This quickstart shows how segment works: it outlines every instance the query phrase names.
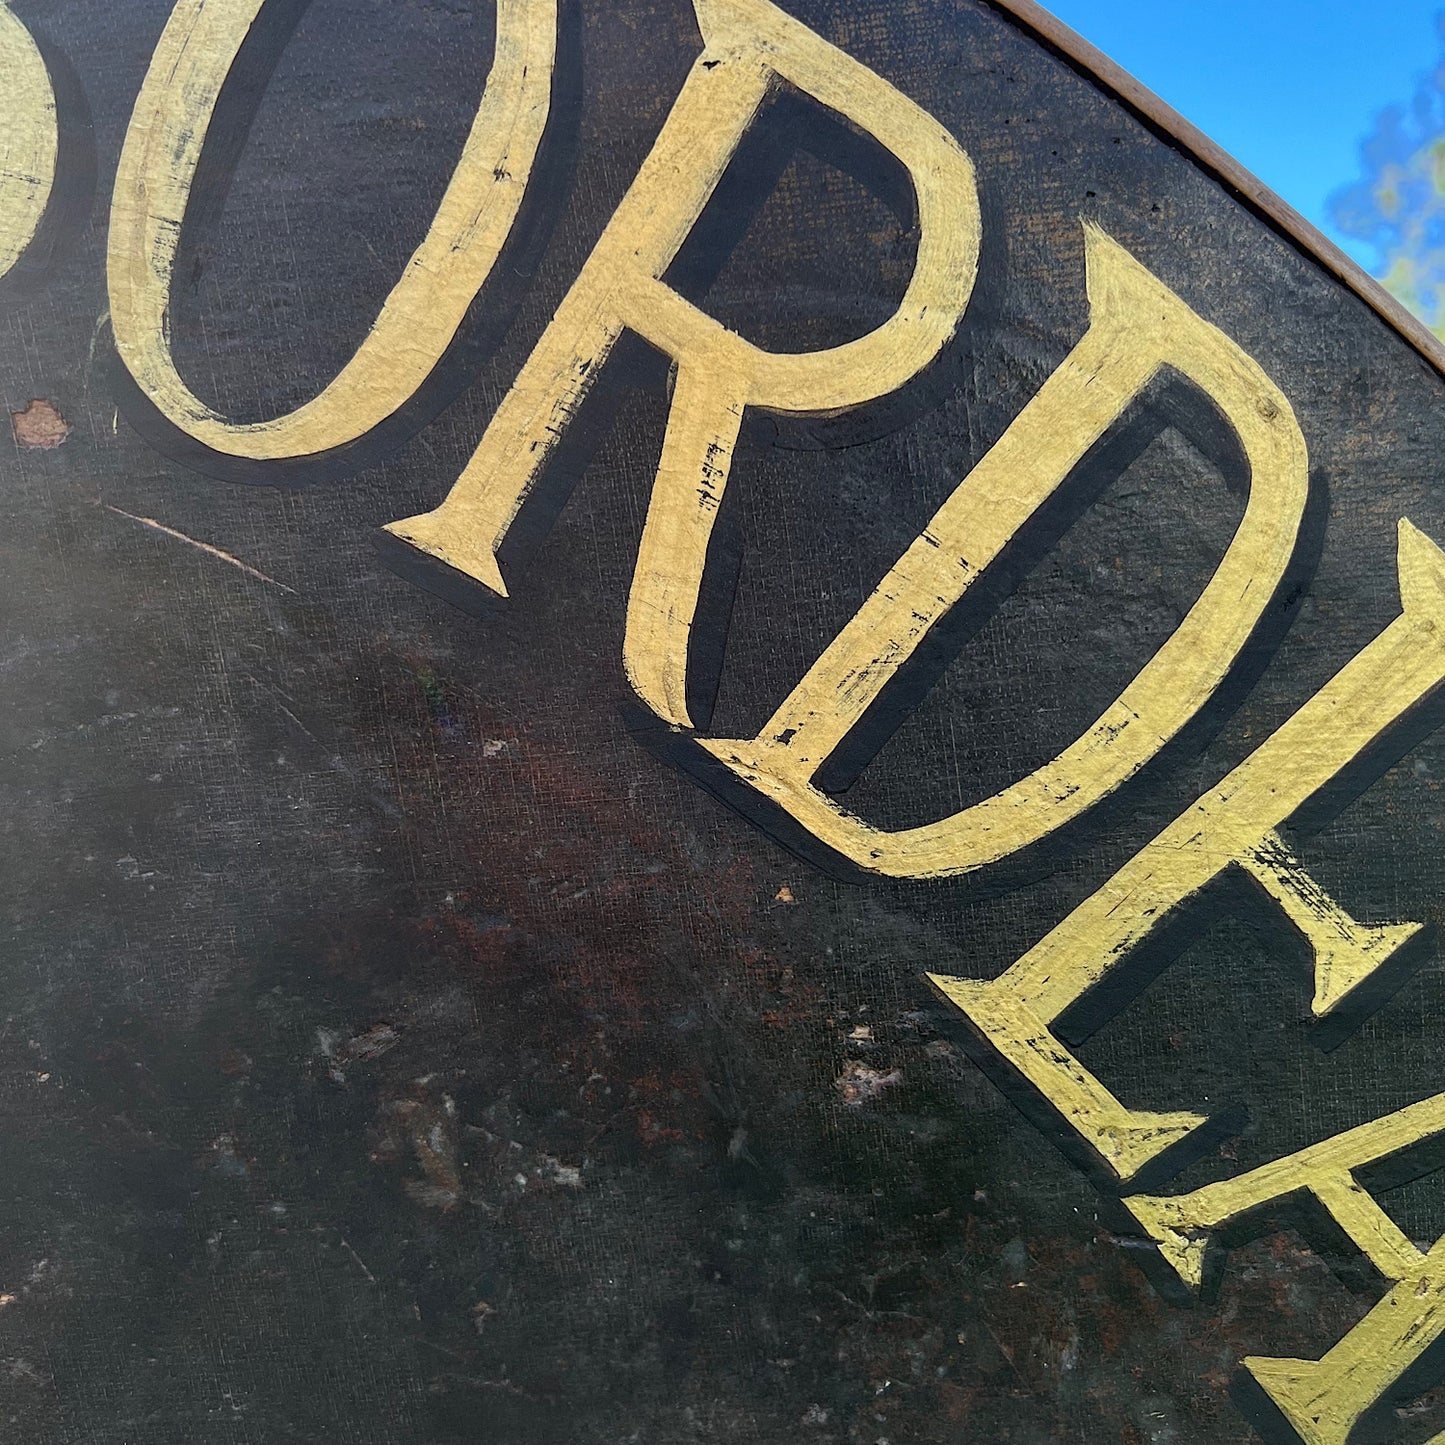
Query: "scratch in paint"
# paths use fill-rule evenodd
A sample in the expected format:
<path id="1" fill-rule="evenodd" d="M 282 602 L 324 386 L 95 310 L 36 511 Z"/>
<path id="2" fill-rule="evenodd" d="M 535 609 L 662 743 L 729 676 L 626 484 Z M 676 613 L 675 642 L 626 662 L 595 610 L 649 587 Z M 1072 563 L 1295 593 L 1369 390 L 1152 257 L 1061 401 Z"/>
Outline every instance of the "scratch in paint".
<path id="1" fill-rule="evenodd" d="M 235 567 L 251 577 L 277 587 L 290 595 L 299 595 L 295 589 L 226 552 L 212 545 L 193 538 L 152 518 L 133 514 L 108 504 L 104 504 L 107 510 L 172 538 L 179 540 Z"/>

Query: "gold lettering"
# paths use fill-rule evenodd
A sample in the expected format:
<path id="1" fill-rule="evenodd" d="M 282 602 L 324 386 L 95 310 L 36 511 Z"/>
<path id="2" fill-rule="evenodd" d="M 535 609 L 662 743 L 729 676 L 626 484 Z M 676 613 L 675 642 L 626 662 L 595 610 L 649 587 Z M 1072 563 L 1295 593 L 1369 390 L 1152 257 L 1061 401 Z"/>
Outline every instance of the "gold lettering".
<path id="1" fill-rule="evenodd" d="M 468 307 L 490 274 L 516 219 L 548 119 L 557 35 L 556 0 L 498 0 L 494 62 L 467 142 L 434 221 L 355 355 L 319 396 L 290 414 L 268 421 L 240 425 L 215 412 L 192 393 L 177 371 L 170 346 L 168 313 L 177 248 L 200 157 L 223 85 L 267 0 L 180 0 L 169 19 L 140 91 L 122 151 L 112 206 L 108 258 L 111 319 L 118 353 L 143 392 L 169 421 L 216 452 L 257 461 L 310 456 L 357 440 L 399 409 L 424 382 L 454 337 Z"/>
<path id="2" fill-rule="evenodd" d="M 1119 1177 L 1126 1178 L 1205 1120 L 1195 1113 L 1148 1113 L 1126 1109 L 1051 1033 L 1050 1025 L 1125 959 L 1167 916 L 1230 867 L 1261 880 L 1313 943 L 1316 961 L 1315 1014 L 1330 1014 L 1417 930 L 1410 926 L 1385 930 L 1355 923 L 1336 905 L 1311 908 L 1312 889 L 1298 881 L 1298 867 L 1285 851 L 1276 831 L 1394 724 L 1445 684 L 1445 555 L 1423 533 L 1401 520 L 1398 559 L 1402 614 L 1213 790 L 1209 791 L 1007 971 L 992 982 L 931 975 L 932 981 L 1024 1078 L 1044 1095 Z"/>
<path id="3" fill-rule="evenodd" d="M 1234 1218 L 1303 1190 L 1314 1195 L 1384 1278 L 1395 1285 L 1365 1319 L 1319 1361 L 1251 1357 L 1243 1362 L 1307 1445 L 1345 1445 L 1356 1422 L 1445 1331 L 1445 1237 L 1426 1254 L 1416 1247 L 1354 1177 L 1358 1169 L 1445 1131 L 1445 1095 L 1439 1095 L 1239 1176 L 1175 1197 L 1133 1196 L 1125 1201 L 1175 1271 L 1191 1289 L 1199 1289 L 1211 1233 Z"/>
<path id="4" fill-rule="evenodd" d="M 677 362 L 677 379 L 662 458 L 629 599 L 624 663 L 637 694 L 666 722 L 690 726 L 685 699 L 688 649 L 708 543 L 745 406 L 788 414 L 829 413 L 859 406 L 898 389 L 933 360 L 952 336 L 972 290 L 981 235 L 972 164 L 944 128 L 891 86 L 765 0 L 695 0 L 704 46 L 652 151 L 451 493 L 437 510 L 389 524 L 389 531 L 503 595 L 507 592 L 495 555 L 547 460 L 625 328 L 633 331 Z M 896 314 L 872 333 L 834 349 L 782 356 L 756 348 L 687 301 L 660 280 L 693 228 L 765 98 L 781 78 L 862 128 L 907 167 L 917 194 L 920 234 L 915 271 Z"/>
<path id="5" fill-rule="evenodd" d="M 981 868 L 1030 845 L 1086 811 L 1136 773 L 1210 698 L 1247 641 L 1288 566 L 1308 494 L 1306 447 L 1288 402 L 1258 366 L 1099 230 L 1086 226 L 1090 327 L 1079 344 L 956 491 L 761 731 L 748 741 L 706 740 L 700 745 L 837 852 L 866 870 L 897 877 L 942 877 Z M 816 789 L 810 781 L 928 635 L 1155 375 L 1167 365 L 1184 375 L 1216 400 L 1243 442 L 1251 471 L 1249 507 L 1214 576 L 1178 629 L 1097 722 L 1054 760 L 994 796 L 932 824 L 892 833 L 873 827 Z"/>
<path id="6" fill-rule="evenodd" d="M 49 200 L 54 183 L 59 143 L 56 102 L 47 67 L 28 30 L 6 5 L 0 0 L 0 95 L 5 99 L 0 111 L 0 276 L 11 270 L 34 237 Z"/>

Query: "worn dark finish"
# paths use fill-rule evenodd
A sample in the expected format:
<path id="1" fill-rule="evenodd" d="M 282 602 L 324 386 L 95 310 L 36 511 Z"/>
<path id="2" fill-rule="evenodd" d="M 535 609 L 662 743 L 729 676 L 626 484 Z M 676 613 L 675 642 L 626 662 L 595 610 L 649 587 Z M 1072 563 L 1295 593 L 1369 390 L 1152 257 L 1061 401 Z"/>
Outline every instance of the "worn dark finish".
<path id="1" fill-rule="evenodd" d="M 1321 1356 L 1379 1296 L 1360 1268 L 1304 1252 L 1284 1215 L 1233 1253 L 1214 1302 L 1184 1309 L 1157 1293 L 1108 1202 L 969 1061 L 921 975 L 1000 972 L 1394 618 L 1396 518 L 1445 540 L 1445 383 L 1372 308 L 1088 79 L 982 0 L 794 0 L 787 8 L 937 115 L 975 159 L 985 206 L 981 289 L 927 399 L 858 434 L 752 431 L 734 471 L 739 572 L 712 733 L 750 734 L 1085 328 L 1081 217 L 1095 220 L 1261 363 L 1297 408 L 1323 508 L 1317 566 L 1292 599 L 1289 630 L 1249 695 L 1023 871 L 930 885 L 833 878 L 725 807 L 637 732 L 619 660 L 627 584 L 663 429 L 666 377 L 641 371 L 602 406 L 579 486 L 498 607 L 477 618 L 406 582 L 372 548 L 375 529 L 444 495 L 647 151 L 699 44 L 684 0 L 580 3 L 575 151 L 515 319 L 488 331 L 461 397 L 403 445 L 353 473 L 289 488 L 214 480 L 152 450 L 121 408 L 105 321 L 104 204 L 130 106 L 169 7 L 161 0 L 16 0 L 15 9 L 75 69 L 93 117 L 101 201 L 41 288 L 0 298 L 0 388 L 11 413 L 48 401 L 71 430 L 45 447 L 17 420 L 0 487 L 4 523 L 0 1012 L 0 1433 L 13 1442 L 390 1445 L 700 1445 L 704 1442 L 1233 1442 L 1249 1436 L 1228 1387 L 1244 1354 Z M 431 216 L 473 112 L 492 41 L 488 5 L 315 0 L 275 70 L 218 220 L 195 239 L 173 326 L 183 371 L 224 412 L 261 417 L 305 401 L 350 354 Z M 969 640 L 848 796 L 893 827 L 982 798 L 1053 754 L 1113 698 L 1199 595 L 1240 515 L 1228 471 L 1165 425 Z M 1441 1089 L 1445 979 L 1437 955 L 1330 1053 L 1311 1035 L 1307 961 L 1243 898 L 1185 937 L 1171 971 L 1080 1048 L 1083 1059 L 1142 1107 L 1245 1106 L 1249 1124 L 1178 1183 L 1258 1163 Z M 808 116 L 786 115 L 800 147 L 705 294 L 712 312 L 762 345 L 797 351 L 860 334 L 889 314 L 912 265 L 906 215 L 809 151 Z M 1357 916 L 1441 922 L 1443 738 L 1432 735 L 1307 843 L 1312 870 Z M 1402 1402 L 1373 1425 L 1408 1445 L 1445 1430 L 1440 1393 Z M 1412 1238 L 1445 1234 L 1438 1180 L 1420 1180 L 1390 1199 Z"/>

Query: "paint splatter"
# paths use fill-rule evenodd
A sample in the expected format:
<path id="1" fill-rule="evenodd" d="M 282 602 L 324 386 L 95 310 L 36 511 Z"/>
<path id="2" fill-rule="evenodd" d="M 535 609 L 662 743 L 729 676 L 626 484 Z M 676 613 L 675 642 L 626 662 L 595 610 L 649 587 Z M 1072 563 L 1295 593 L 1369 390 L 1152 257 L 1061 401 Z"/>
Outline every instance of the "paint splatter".
<path id="1" fill-rule="evenodd" d="M 54 403 L 43 399 L 33 399 L 22 411 L 11 411 L 12 428 L 17 444 L 26 449 L 55 449 L 64 444 L 71 432 L 71 427 Z"/>
<path id="2" fill-rule="evenodd" d="M 903 1075 L 901 1070 L 896 1068 L 886 1072 L 870 1068 L 858 1062 L 850 1062 L 835 1081 L 845 1103 L 851 1107 L 859 1107 L 876 1099 L 889 1089 L 902 1081 Z"/>

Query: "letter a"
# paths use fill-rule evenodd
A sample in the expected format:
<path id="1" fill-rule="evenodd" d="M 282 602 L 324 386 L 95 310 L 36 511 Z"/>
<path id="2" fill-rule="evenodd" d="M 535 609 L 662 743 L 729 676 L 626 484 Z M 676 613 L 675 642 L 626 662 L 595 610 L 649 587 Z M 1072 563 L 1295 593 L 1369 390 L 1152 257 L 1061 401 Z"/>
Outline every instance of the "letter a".
<path id="1" fill-rule="evenodd" d="M 1243 1362 L 1306 1445 L 1345 1445 L 1363 1414 L 1391 1392 L 1445 1332 L 1445 1237 L 1426 1253 L 1412 1241 L 1361 1184 L 1356 1171 L 1445 1131 L 1445 1095 L 1438 1095 L 1236 1177 L 1211 1184 L 1180 1197 L 1136 1196 L 1124 1200 L 1186 1285 L 1196 1291 L 1201 1285 L 1206 1251 L 1216 1230 L 1238 1217 L 1299 1192 L 1311 1192 L 1349 1238 L 1393 1287 L 1364 1319 L 1318 1361 L 1251 1357 Z"/>

